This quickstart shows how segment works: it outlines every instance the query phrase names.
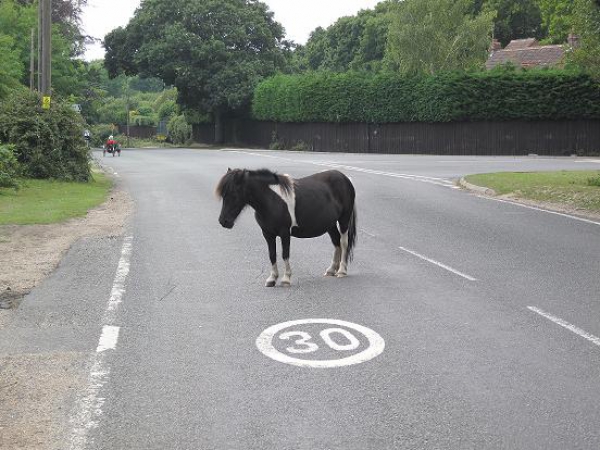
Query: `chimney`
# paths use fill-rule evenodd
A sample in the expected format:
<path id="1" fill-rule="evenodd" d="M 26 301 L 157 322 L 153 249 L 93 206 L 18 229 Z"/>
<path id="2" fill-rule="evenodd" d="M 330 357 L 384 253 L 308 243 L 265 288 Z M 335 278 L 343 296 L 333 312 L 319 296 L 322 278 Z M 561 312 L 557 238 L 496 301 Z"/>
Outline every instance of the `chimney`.
<path id="1" fill-rule="evenodd" d="M 503 49 L 502 48 L 502 46 L 499 40 L 497 39 L 493 39 L 491 44 L 490 49 L 491 52 L 499 50 Z"/>
<path id="2" fill-rule="evenodd" d="M 569 33 L 567 41 L 569 46 L 573 49 L 575 49 L 579 47 L 579 36 L 572 33 Z"/>

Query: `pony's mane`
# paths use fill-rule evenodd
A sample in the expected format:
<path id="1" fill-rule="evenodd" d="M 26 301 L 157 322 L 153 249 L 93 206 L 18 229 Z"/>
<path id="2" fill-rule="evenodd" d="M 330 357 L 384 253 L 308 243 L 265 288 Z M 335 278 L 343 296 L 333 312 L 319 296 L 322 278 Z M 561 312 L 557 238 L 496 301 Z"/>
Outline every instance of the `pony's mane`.
<path id="1" fill-rule="evenodd" d="M 222 197 L 229 191 L 235 189 L 235 185 L 247 174 L 251 179 L 270 185 L 277 185 L 281 187 L 282 191 L 286 194 L 291 194 L 294 186 L 294 181 L 289 175 L 281 175 L 266 168 L 264 169 L 253 170 L 241 169 L 230 169 L 220 180 L 215 190 L 217 196 Z"/>

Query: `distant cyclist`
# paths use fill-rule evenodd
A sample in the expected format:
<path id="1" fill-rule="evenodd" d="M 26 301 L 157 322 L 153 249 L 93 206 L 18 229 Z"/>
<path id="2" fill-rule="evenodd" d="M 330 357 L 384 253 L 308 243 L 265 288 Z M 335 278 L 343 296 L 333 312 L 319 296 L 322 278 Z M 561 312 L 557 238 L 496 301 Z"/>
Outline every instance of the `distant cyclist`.
<path id="1" fill-rule="evenodd" d="M 106 144 L 103 154 L 104 156 L 107 151 L 113 154 L 114 157 L 117 152 L 120 156 L 121 151 L 119 147 L 118 143 L 111 134 L 106 142 Z"/>

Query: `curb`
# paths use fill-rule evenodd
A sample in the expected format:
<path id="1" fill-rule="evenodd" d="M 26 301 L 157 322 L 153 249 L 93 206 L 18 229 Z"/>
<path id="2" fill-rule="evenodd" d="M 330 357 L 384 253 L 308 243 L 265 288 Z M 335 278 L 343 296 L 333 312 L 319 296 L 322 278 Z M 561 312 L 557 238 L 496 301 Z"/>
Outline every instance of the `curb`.
<path id="1" fill-rule="evenodd" d="M 492 189 L 475 185 L 468 182 L 463 178 L 465 177 L 461 177 L 459 181 L 459 185 L 466 189 L 480 193 L 485 195 L 494 196 L 496 195 L 496 192 Z"/>

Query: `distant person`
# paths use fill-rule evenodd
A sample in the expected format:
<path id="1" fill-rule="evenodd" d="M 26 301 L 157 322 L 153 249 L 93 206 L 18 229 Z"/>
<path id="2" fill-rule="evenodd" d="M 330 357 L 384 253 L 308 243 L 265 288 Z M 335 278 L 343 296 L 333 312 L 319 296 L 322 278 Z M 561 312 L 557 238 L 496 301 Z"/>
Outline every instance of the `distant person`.
<path id="1" fill-rule="evenodd" d="M 119 147 L 118 142 L 114 139 L 113 135 L 110 135 L 106 143 L 103 155 L 105 155 L 107 151 L 115 156 L 116 152 L 120 156 L 121 151 Z"/>
<path id="2" fill-rule="evenodd" d="M 87 146 L 89 149 L 91 138 L 91 134 L 89 130 L 87 129 L 85 130 L 84 131 L 84 139 L 86 140 Z"/>
<path id="3" fill-rule="evenodd" d="M 117 144 L 117 143 L 114 139 L 113 135 L 110 135 L 106 143 L 106 147 L 107 149 L 114 150 L 114 148 Z"/>

